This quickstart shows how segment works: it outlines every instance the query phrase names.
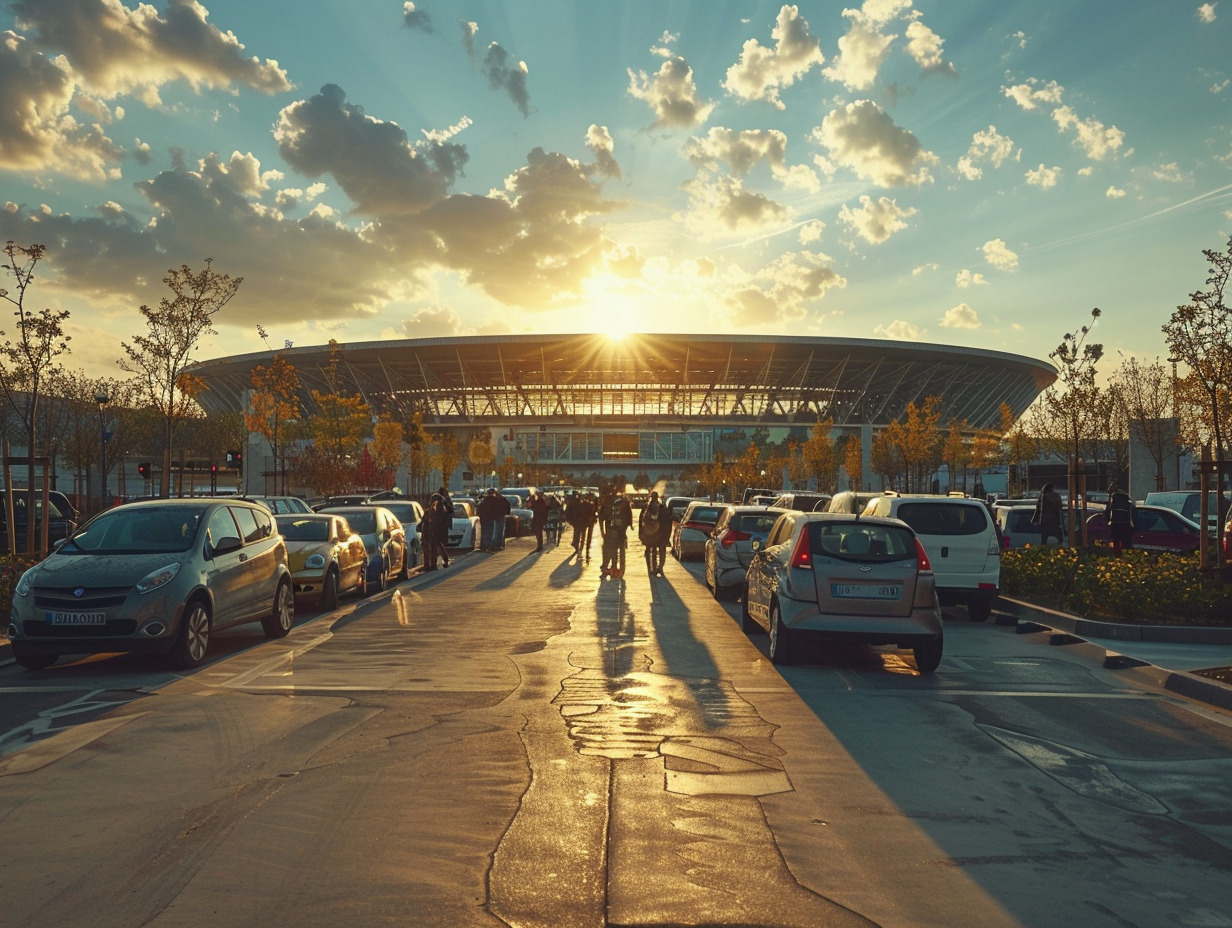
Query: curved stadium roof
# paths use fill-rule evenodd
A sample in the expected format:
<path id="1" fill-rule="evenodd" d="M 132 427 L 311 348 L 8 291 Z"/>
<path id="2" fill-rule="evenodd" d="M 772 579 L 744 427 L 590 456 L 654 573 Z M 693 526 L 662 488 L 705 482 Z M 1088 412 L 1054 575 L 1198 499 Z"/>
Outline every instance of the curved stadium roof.
<path id="1" fill-rule="evenodd" d="M 362 395 L 375 412 L 403 416 L 418 410 L 437 427 L 519 422 L 561 427 L 650 425 L 809 424 L 831 416 L 836 425 L 884 425 L 903 416 L 908 404 L 934 395 L 942 397 L 942 421 L 966 420 L 972 428 L 998 428 L 1003 402 L 1018 416 L 1056 377 L 1056 370 L 1046 362 L 1003 352 L 892 340 L 738 335 L 633 335 L 616 341 L 604 335 L 518 335 L 395 340 L 337 345 L 340 390 Z M 198 399 L 207 412 L 242 409 L 243 392 L 251 387 L 251 371 L 279 354 L 295 366 L 301 380 L 304 407 L 312 409 L 310 390 L 327 391 L 331 348 L 313 345 L 203 361 L 192 369 L 209 387 Z"/>

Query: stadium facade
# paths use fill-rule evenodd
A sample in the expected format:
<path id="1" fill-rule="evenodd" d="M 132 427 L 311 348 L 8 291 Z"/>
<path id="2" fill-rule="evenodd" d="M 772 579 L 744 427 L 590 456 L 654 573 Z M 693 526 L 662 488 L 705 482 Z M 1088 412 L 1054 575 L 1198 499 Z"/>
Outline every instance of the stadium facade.
<path id="1" fill-rule="evenodd" d="M 806 438 L 815 422 L 832 418 L 835 436 L 860 434 L 866 459 L 873 431 L 903 416 L 909 404 L 940 396 L 943 421 L 966 421 L 972 429 L 999 428 L 1003 403 L 1018 417 L 1058 375 L 1050 363 L 1004 352 L 890 340 L 748 335 L 633 335 L 617 340 L 604 335 L 573 335 L 520 335 L 394 340 L 336 345 L 335 358 L 340 391 L 361 394 L 375 414 L 406 418 L 419 411 L 429 432 L 455 432 L 462 449 L 484 431 L 489 432 L 497 462 L 511 457 L 548 483 L 547 477 L 647 473 L 652 479 L 671 478 L 685 466 L 712 461 L 717 450 L 738 455 L 752 438 L 777 442 L 793 433 Z M 295 367 L 302 383 L 301 403 L 306 415 L 313 411 L 311 390 L 329 391 L 331 347 L 314 345 L 202 361 L 192 370 L 209 388 L 198 398 L 207 412 L 244 409 L 252 385 L 251 372 L 279 354 Z M 262 448 L 250 442 L 248 462 L 260 460 Z M 249 493 L 262 490 L 246 479 Z"/>

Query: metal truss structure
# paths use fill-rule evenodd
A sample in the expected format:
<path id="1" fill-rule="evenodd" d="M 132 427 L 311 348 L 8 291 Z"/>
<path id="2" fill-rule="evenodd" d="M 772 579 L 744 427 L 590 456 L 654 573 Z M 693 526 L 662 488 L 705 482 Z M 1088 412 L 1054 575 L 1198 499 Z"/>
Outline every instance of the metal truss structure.
<path id="1" fill-rule="evenodd" d="M 1057 371 L 1048 363 L 1004 352 L 886 340 L 809 337 L 712 335 L 636 335 L 617 340 L 601 335 L 511 335 L 382 341 L 334 346 L 294 347 L 275 352 L 296 367 L 303 387 L 301 400 L 308 415 L 314 408 L 310 391 L 331 392 L 331 375 L 341 393 L 362 395 L 374 412 L 402 418 L 419 411 L 434 429 L 505 425 L 579 431 L 691 429 L 749 424 L 806 425 L 831 417 L 837 427 L 882 426 L 903 417 L 909 404 L 940 396 L 943 422 L 965 421 L 970 429 L 1000 428 L 1002 403 L 1017 417 L 1056 379 Z M 198 398 L 207 412 L 242 409 L 253 368 L 270 363 L 275 351 L 204 361 L 191 369 L 209 388 Z"/>

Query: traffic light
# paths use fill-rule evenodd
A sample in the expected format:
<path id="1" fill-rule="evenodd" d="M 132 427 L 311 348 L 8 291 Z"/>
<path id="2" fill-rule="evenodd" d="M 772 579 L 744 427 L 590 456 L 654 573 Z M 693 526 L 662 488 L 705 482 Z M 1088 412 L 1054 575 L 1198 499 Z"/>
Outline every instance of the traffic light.
<path id="1" fill-rule="evenodd" d="M 242 453 L 238 451 L 227 451 L 225 455 L 225 460 L 227 468 L 232 469 L 240 469 L 242 462 Z"/>
<path id="2" fill-rule="evenodd" d="M 218 466 L 215 464 L 210 464 L 210 471 L 212 475 L 216 475 L 218 472 Z"/>
<path id="3" fill-rule="evenodd" d="M 137 467 L 139 475 L 143 478 L 148 479 L 151 473 L 151 466 L 149 462 L 140 462 Z"/>

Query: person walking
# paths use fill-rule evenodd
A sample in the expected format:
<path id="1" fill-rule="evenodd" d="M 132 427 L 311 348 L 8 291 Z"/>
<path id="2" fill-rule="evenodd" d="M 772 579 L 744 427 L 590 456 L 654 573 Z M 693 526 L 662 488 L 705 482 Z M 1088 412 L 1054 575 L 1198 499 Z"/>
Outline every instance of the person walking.
<path id="1" fill-rule="evenodd" d="M 541 491 L 535 489 L 530 500 L 530 507 L 532 514 L 531 529 L 536 538 L 537 546 L 535 550 L 541 552 L 544 546 L 544 531 L 547 523 L 549 510 L 547 501 Z"/>
<path id="2" fill-rule="evenodd" d="M 579 552 L 588 562 L 590 548 L 592 543 L 593 531 L 597 516 L 597 504 L 593 494 L 586 493 L 579 502 L 578 515 L 579 532 L 578 547 Z"/>
<path id="3" fill-rule="evenodd" d="M 1112 545 L 1115 555 L 1119 557 L 1123 550 L 1132 549 L 1135 517 L 1135 510 L 1133 502 L 1127 493 L 1119 489 L 1117 483 L 1113 482 L 1108 489 L 1109 498 L 1105 508 L 1105 521 L 1108 526 Z"/>
<path id="4" fill-rule="evenodd" d="M 512 510 L 512 505 L 508 498 L 499 492 L 495 492 L 496 508 L 497 515 L 494 527 L 493 550 L 504 550 L 507 526 L 507 520 Z"/>
<path id="5" fill-rule="evenodd" d="M 503 518 L 495 489 L 489 488 L 477 505 L 476 512 L 480 519 L 481 535 L 480 548 L 487 553 L 496 550 L 495 541 L 495 528 L 498 518 Z"/>
<path id="6" fill-rule="evenodd" d="M 1062 531 L 1061 515 L 1063 506 L 1061 496 L 1053 487 L 1053 483 L 1046 483 L 1042 489 L 1036 505 L 1036 509 L 1031 518 L 1031 524 L 1038 526 L 1041 536 L 1041 546 L 1047 545 L 1050 538 L 1055 537 L 1058 544 L 1064 544 L 1065 540 Z"/>
<path id="7" fill-rule="evenodd" d="M 608 505 L 606 528 L 603 538 L 603 562 L 599 576 L 620 579 L 624 575 L 627 545 L 627 532 L 633 521 L 631 505 L 626 497 L 617 491 Z M 600 520 L 605 515 L 601 511 Z"/>
<path id="8" fill-rule="evenodd" d="M 664 532 L 664 522 L 670 532 L 670 519 L 657 491 L 652 491 L 646 505 L 641 512 L 638 526 L 639 538 L 644 546 L 649 576 L 662 576 L 666 552 L 666 540 Z"/>
<path id="9" fill-rule="evenodd" d="M 426 532 L 425 539 L 425 570 L 434 570 L 450 566 L 447 548 L 448 534 L 452 526 L 452 507 L 447 508 L 441 495 L 437 493 L 431 497 L 428 510 L 425 515 L 424 524 Z"/>

